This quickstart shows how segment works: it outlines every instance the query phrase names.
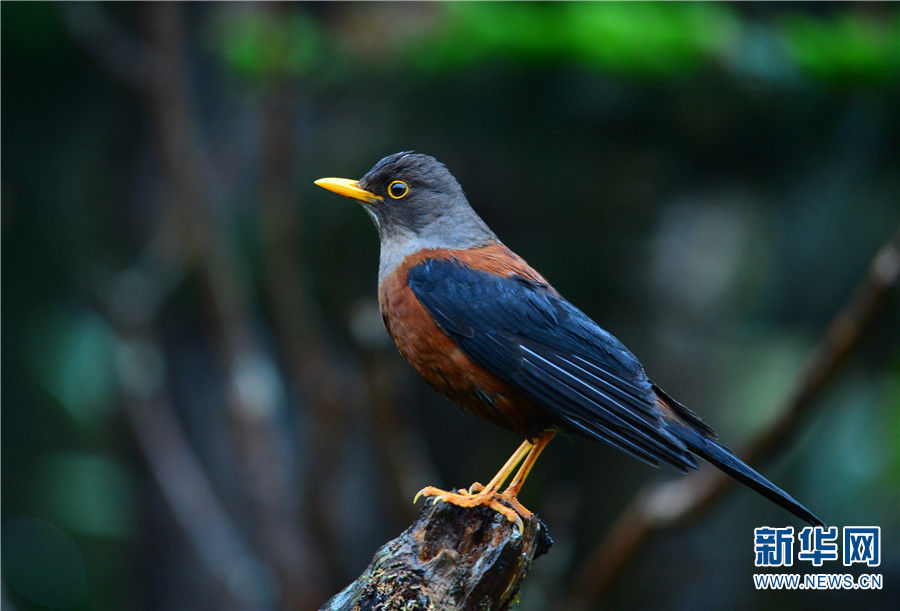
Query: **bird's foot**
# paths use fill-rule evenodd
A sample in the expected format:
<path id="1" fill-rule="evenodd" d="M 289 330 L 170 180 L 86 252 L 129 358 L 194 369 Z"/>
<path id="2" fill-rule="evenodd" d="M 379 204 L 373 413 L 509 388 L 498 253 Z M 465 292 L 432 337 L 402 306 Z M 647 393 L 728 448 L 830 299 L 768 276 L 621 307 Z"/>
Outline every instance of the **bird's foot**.
<path id="1" fill-rule="evenodd" d="M 460 507 L 475 507 L 481 505 L 487 506 L 503 515 L 511 522 L 515 524 L 519 533 L 523 533 L 524 527 L 523 518 L 530 518 L 532 513 L 519 503 L 513 494 L 499 493 L 496 488 L 486 490 L 482 484 L 476 482 L 468 490 L 462 489 L 458 492 L 451 492 L 442 490 L 433 486 L 425 487 L 417 493 L 414 499 L 414 504 L 422 496 L 433 497 L 434 502 L 442 501 L 450 503 Z"/>
<path id="2" fill-rule="evenodd" d="M 509 490 L 506 491 L 496 496 L 509 506 L 520 516 L 525 519 L 528 519 L 532 517 L 532 512 L 523 506 L 518 500 L 516 495 Z"/>

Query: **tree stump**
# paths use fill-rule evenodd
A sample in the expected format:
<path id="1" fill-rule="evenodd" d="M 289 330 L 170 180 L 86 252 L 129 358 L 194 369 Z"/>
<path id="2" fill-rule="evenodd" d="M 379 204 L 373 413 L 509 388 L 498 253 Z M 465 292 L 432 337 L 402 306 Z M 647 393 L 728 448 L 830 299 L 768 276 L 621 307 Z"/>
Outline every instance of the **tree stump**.
<path id="1" fill-rule="evenodd" d="M 461 508 L 449 503 L 426 501 L 415 522 L 398 537 L 380 548 L 362 575 L 323 606 L 322 611 L 381 610 L 506 609 L 512 603 L 534 559 L 547 552 L 552 543 L 544 524 L 535 515 L 525 521 L 522 533 L 502 515 L 486 507 Z"/>

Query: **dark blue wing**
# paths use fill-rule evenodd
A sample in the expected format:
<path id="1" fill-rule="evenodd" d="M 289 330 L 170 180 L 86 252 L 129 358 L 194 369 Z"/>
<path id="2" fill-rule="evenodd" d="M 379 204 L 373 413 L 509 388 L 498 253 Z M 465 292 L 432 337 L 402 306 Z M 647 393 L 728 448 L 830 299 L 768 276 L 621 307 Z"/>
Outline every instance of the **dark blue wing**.
<path id="1" fill-rule="evenodd" d="M 637 359 L 615 338 L 547 286 L 519 276 L 505 277 L 473 269 L 455 260 L 431 259 L 411 268 L 408 285 L 437 323 L 469 357 L 543 407 L 553 419 L 565 428 L 604 440 L 625 451 L 652 464 L 667 463 L 683 471 L 694 467 L 695 463 L 682 441 L 669 432 L 657 405 L 654 388 Z"/>

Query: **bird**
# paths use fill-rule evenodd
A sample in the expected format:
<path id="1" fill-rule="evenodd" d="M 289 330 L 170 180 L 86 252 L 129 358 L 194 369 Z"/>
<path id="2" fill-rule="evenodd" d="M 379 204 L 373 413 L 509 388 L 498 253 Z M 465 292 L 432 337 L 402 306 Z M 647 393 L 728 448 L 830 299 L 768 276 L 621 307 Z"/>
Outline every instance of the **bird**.
<path id="1" fill-rule="evenodd" d="M 430 485 L 419 491 L 413 502 L 424 496 L 463 507 L 489 506 L 520 528 L 532 514 L 516 497 L 541 452 L 559 432 L 603 441 L 651 465 L 665 465 L 686 473 L 697 468 L 696 456 L 702 458 L 811 525 L 825 525 L 813 513 L 717 442 L 713 429 L 650 380 L 638 359 L 617 339 L 568 301 L 540 274 L 504 244 L 472 208 L 461 186 L 444 164 L 429 155 L 408 151 L 384 156 L 361 179 L 325 178 L 314 181 L 317 186 L 358 201 L 376 226 L 380 241 L 378 300 L 383 323 L 404 358 L 428 384 L 472 414 L 523 437 L 522 443 L 486 486 L 476 482 L 467 489 L 445 490 Z"/>

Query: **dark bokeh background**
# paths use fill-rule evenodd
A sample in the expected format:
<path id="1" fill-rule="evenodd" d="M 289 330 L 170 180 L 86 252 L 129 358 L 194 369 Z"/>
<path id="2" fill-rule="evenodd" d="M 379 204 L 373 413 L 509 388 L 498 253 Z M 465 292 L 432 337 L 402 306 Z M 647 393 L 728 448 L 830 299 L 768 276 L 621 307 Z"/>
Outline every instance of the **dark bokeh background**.
<path id="1" fill-rule="evenodd" d="M 252 5 L 2 4 L 2 512 L 3 608 L 166 609 L 306 607 L 323 601 L 359 574 L 379 545 L 400 532 L 415 513 L 411 496 L 425 484 L 460 486 L 490 477 L 519 440 L 461 413 L 417 380 L 382 330 L 376 300 L 377 239 L 365 213 L 311 184 L 319 176 L 359 177 L 382 156 L 406 148 L 433 154 L 450 166 L 479 212 L 505 241 L 639 355 L 655 380 L 713 424 L 726 444 L 739 448 L 778 419 L 807 356 L 900 221 L 900 13 L 896 5 L 342 4 Z M 592 604 L 615 608 L 896 608 L 900 599 L 900 309 L 893 295 L 845 367 L 829 383 L 795 434 L 760 468 L 831 523 L 883 526 L 883 592 L 754 592 L 752 528 L 798 523 L 749 491 L 734 489 L 699 518 L 648 538 L 624 572 Z M 551 443 L 521 496 L 548 524 L 557 544 L 535 567 L 521 594 L 521 609 L 543 609 L 566 599 L 574 577 L 632 496 L 647 483 L 677 478 L 583 439 Z"/>

